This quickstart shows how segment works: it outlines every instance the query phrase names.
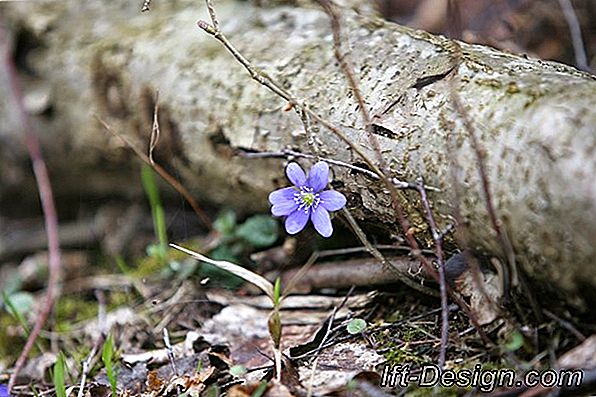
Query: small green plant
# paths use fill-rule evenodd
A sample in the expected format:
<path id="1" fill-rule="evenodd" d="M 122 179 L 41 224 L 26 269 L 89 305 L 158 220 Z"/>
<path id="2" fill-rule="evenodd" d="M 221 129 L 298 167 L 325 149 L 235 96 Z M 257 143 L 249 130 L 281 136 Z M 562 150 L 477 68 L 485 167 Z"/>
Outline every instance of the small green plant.
<path id="1" fill-rule="evenodd" d="M 511 352 L 516 351 L 523 347 L 524 343 L 524 337 L 519 331 L 515 330 L 508 335 L 507 336 L 505 347 L 506 350 Z"/>
<path id="2" fill-rule="evenodd" d="M 246 368 L 244 366 L 240 365 L 235 365 L 230 368 L 229 371 L 230 374 L 236 377 L 240 377 L 246 374 L 247 372 Z"/>
<path id="3" fill-rule="evenodd" d="M 278 222 L 266 215 L 255 215 L 248 218 L 243 223 L 238 223 L 235 213 L 231 211 L 222 211 L 214 222 L 214 227 L 219 233 L 219 243 L 208 255 L 216 260 L 235 262 L 246 262 L 249 254 L 258 249 L 266 248 L 272 245 L 277 241 L 279 234 Z M 239 287 L 244 280 L 228 272 L 223 271 L 216 266 L 203 263 L 199 270 L 199 276 L 233 289 Z"/>
<path id="4" fill-rule="evenodd" d="M 348 333 L 352 334 L 352 335 L 361 333 L 366 329 L 367 325 L 366 321 L 360 318 L 353 318 L 347 325 L 347 329 Z"/>
<path id="5" fill-rule="evenodd" d="M 27 337 L 29 337 L 30 331 L 25 318 L 22 314 L 28 311 L 33 307 L 34 300 L 32 295 L 26 292 L 16 292 L 11 295 L 8 295 L 5 290 L 2 290 L 2 298 L 8 312 L 19 324 L 23 329 Z M 43 351 L 39 341 L 35 340 L 35 346 L 39 352 Z"/>
<path id="6" fill-rule="evenodd" d="M 275 243 L 278 238 L 279 232 L 278 223 L 273 219 L 267 215 L 255 215 L 248 218 L 242 223 L 238 225 L 235 213 L 231 211 L 223 211 L 214 222 L 214 227 L 221 235 L 221 242 L 218 248 L 223 247 L 234 257 L 238 257 L 248 251 L 266 248 Z"/>
<path id="7" fill-rule="evenodd" d="M 280 346 L 282 326 L 281 322 L 280 313 L 281 304 L 283 300 L 291 290 L 295 280 L 299 277 L 314 263 L 316 256 L 312 256 L 309 260 L 297 275 L 282 292 L 281 282 L 279 277 L 274 284 L 263 277 L 243 267 L 227 261 L 214 260 L 201 254 L 177 245 L 171 243 L 170 246 L 187 254 L 201 261 L 215 266 L 223 270 L 230 272 L 246 281 L 251 283 L 263 291 L 271 301 L 273 308 L 268 320 L 268 327 L 271 339 L 273 343 L 273 347 L 277 380 L 280 381 L 281 371 L 281 353 Z"/>
<path id="8" fill-rule="evenodd" d="M 150 203 L 155 233 L 159 244 L 147 246 L 147 250 L 148 256 L 157 257 L 164 263 L 167 261 L 168 240 L 167 235 L 167 228 L 166 224 L 165 213 L 159 196 L 159 192 L 154 172 L 148 165 L 143 165 L 141 175 L 142 183 Z"/>
<path id="9" fill-rule="evenodd" d="M 28 337 L 30 331 L 27 324 L 25 319 L 22 313 L 22 311 L 18 310 L 16 306 L 13 302 L 11 297 L 3 290 L 2 295 L 3 301 L 7 308 L 9 313 L 17 320 L 24 330 Z"/>
<path id="10" fill-rule="evenodd" d="M 66 397 L 65 374 L 65 360 L 64 356 L 61 351 L 58 355 L 56 362 L 53 369 L 53 381 L 57 397 Z"/>
<path id="11" fill-rule="evenodd" d="M 121 272 L 125 275 L 131 275 L 132 273 L 131 269 L 130 269 L 125 260 L 121 255 L 119 255 L 114 258 L 116 264 Z"/>
<path id="12" fill-rule="evenodd" d="M 111 386 L 112 392 L 112 396 L 117 396 L 117 383 L 116 374 L 113 361 L 114 357 L 114 353 L 113 340 L 111 333 L 106 339 L 103 346 L 102 354 L 101 358 L 106 370 L 106 373 Z"/>

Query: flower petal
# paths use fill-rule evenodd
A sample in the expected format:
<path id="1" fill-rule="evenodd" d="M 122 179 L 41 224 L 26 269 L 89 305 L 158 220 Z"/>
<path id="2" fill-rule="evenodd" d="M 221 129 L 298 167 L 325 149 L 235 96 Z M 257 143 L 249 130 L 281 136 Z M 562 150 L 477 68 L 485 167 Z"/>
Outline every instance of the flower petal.
<path id="1" fill-rule="evenodd" d="M 321 206 L 319 206 L 311 212 L 311 219 L 316 230 L 320 234 L 324 237 L 330 237 L 333 232 L 333 229 L 330 218 L 329 213 L 326 209 Z"/>
<path id="2" fill-rule="evenodd" d="M 292 162 L 286 168 L 286 174 L 289 180 L 296 186 L 301 187 L 306 184 L 306 176 L 303 170 L 298 163 Z"/>
<path id="3" fill-rule="evenodd" d="M 270 203 L 274 205 L 280 204 L 287 201 L 291 201 L 294 202 L 294 194 L 298 191 L 293 187 L 285 187 L 287 188 L 282 188 L 274 191 L 270 193 L 268 198 Z"/>
<path id="4" fill-rule="evenodd" d="M 326 210 L 331 211 L 336 211 L 344 207 L 347 201 L 345 196 L 341 193 L 334 190 L 327 190 L 320 193 L 320 198 L 321 200 L 319 205 L 323 206 Z"/>
<path id="5" fill-rule="evenodd" d="M 318 192 L 327 186 L 329 174 L 329 167 L 327 163 L 322 161 L 319 161 L 312 167 L 309 173 L 308 185 L 313 188 L 315 192 Z"/>
<path id="6" fill-rule="evenodd" d="M 298 204 L 293 201 L 282 201 L 272 206 L 271 211 L 272 215 L 277 216 L 285 216 L 290 214 L 296 210 L 298 206 Z"/>
<path id="7" fill-rule="evenodd" d="M 308 221 L 309 217 L 308 213 L 303 210 L 296 210 L 289 215 L 285 222 L 285 228 L 288 234 L 295 234 L 301 231 L 305 226 Z"/>

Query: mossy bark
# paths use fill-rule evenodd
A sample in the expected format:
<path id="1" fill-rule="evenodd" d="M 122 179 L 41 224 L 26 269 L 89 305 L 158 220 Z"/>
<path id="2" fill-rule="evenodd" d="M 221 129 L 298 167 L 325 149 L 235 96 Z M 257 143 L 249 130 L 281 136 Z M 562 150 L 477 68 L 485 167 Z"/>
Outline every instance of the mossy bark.
<path id="1" fill-rule="evenodd" d="M 59 179 L 95 182 L 89 175 L 104 175 L 98 189 L 128 190 L 122 184 L 130 172 L 117 167 L 131 163 L 118 140 L 107 135 L 92 115 L 97 114 L 118 130 L 148 145 L 155 89 L 160 91 L 162 138 L 157 158 L 176 166 L 188 187 L 201 199 L 220 205 L 240 206 L 248 211 L 268 211 L 267 192 L 286 183 L 280 159 L 247 159 L 235 155 L 235 150 L 276 151 L 288 148 L 360 165 L 364 163 L 345 144 L 322 127 L 312 123 L 307 133 L 295 111 L 284 111 L 285 102 L 251 79 L 218 42 L 195 27 L 197 18 L 209 19 L 197 2 L 156 2 L 152 11 L 144 14 L 126 2 L 106 3 L 67 1 L 43 4 L 31 3 L 3 5 L 14 24 L 27 30 L 41 46 L 28 52 L 27 63 L 35 73 L 26 87 L 49 90 L 52 112 L 35 118 L 59 189 L 69 190 Z M 505 53 L 483 46 L 462 44 L 464 60 L 454 72 L 459 77 L 458 91 L 480 137 L 497 213 L 509 234 L 519 261 L 536 284 L 543 283 L 564 295 L 566 301 L 584 309 L 596 302 L 596 90 L 595 77 L 563 65 Z M 408 181 L 422 176 L 428 184 L 442 189 L 430 195 L 441 227 L 452 221 L 459 191 L 461 209 L 474 245 L 499 256 L 500 248 L 490 225 L 478 175 L 478 167 L 468 134 L 450 100 L 448 80 L 443 77 L 450 69 L 452 55 L 445 39 L 346 10 L 342 14 L 348 48 L 367 106 L 374 117 L 375 131 L 393 176 Z M 312 109 L 341 127 L 371 158 L 375 158 L 354 99 L 334 57 L 329 20 L 321 10 L 295 7 L 257 8 L 246 2 L 223 2 L 217 5 L 223 31 L 253 64 L 309 104 Z M 348 205 L 357 217 L 391 235 L 399 234 L 389 196 L 379 182 L 345 168 L 333 167 L 335 186 L 349 197 Z M 404 193 L 401 198 L 421 242 L 431 244 L 417 194 Z M 1 135 L 5 138 L 13 124 L 10 112 L 3 111 Z M 104 177 L 120 173 L 120 183 Z"/>

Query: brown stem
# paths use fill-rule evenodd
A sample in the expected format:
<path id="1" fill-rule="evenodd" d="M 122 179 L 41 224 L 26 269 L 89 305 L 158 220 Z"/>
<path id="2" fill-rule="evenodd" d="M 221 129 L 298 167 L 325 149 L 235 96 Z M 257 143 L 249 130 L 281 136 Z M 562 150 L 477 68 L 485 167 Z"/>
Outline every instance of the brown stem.
<path id="1" fill-rule="evenodd" d="M 439 361 L 439 369 L 442 370 L 444 366 L 446 357 L 446 351 L 448 340 L 448 333 L 449 315 L 447 291 L 447 285 L 445 273 L 445 265 L 443 251 L 443 234 L 439 231 L 429 202 L 422 177 L 417 185 L 426 214 L 428 222 L 431 228 L 431 232 L 433 237 L 438 264 L 439 282 L 442 312 L 441 335 L 441 343 Z"/>
<path id="2" fill-rule="evenodd" d="M 97 116 L 95 116 L 99 123 L 109 132 L 113 135 L 119 138 L 144 162 L 151 167 L 169 184 L 178 192 L 183 196 L 206 227 L 211 231 L 213 230 L 213 226 L 209 217 L 187 189 L 177 180 L 173 177 L 162 167 L 157 163 L 151 160 L 146 154 L 142 152 L 131 142 L 123 135 L 116 132 L 103 120 Z"/>
<path id="3" fill-rule="evenodd" d="M 20 371 L 24 365 L 28 355 L 47 320 L 54 304 L 61 265 L 61 253 L 59 243 L 58 220 L 50 180 L 39 142 L 34 132 L 23 103 L 23 95 L 18 80 L 16 67 L 11 56 L 8 36 L 3 26 L 4 21 L 0 20 L 0 47 L 4 61 L 10 88 L 18 113 L 24 136 L 25 143 L 30 156 L 42 207 L 47 236 L 49 257 L 49 270 L 48 283 L 41 311 L 21 353 L 17 360 L 9 381 L 8 388 L 9 392 L 13 389 Z"/>

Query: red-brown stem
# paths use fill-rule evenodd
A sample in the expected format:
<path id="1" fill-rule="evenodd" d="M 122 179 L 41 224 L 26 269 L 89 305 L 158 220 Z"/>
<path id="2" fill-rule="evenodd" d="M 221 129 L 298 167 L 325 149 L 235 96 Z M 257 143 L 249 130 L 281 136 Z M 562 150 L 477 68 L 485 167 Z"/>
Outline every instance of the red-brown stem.
<path id="1" fill-rule="evenodd" d="M 34 133 L 23 103 L 23 95 L 18 80 L 16 68 L 11 56 L 8 36 L 5 30 L 0 26 L 0 45 L 11 92 L 17 109 L 26 146 L 30 156 L 42 206 L 48 243 L 49 261 L 48 269 L 49 269 L 48 283 L 41 311 L 21 353 L 17 360 L 8 385 L 9 393 L 13 388 L 19 373 L 25 363 L 26 359 L 52 310 L 55 299 L 61 264 L 61 255 L 59 243 L 58 220 L 49 177 L 38 140 Z M 0 20 L 0 25 L 4 22 Z"/>

